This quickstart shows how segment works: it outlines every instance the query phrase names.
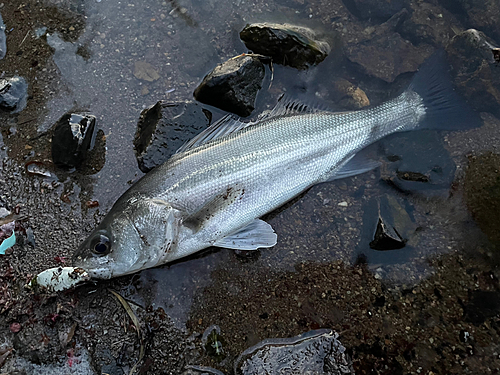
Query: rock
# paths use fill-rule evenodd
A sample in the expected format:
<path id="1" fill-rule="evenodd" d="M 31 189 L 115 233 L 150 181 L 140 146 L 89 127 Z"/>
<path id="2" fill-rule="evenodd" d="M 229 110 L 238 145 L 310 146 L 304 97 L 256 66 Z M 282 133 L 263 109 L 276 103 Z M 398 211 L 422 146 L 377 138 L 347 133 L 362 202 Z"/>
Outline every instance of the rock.
<path id="1" fill-rule="evenodd" d="M 292 375 L 297 374 L 316 374 L 333 375 L 354 374 L 351 360 L 342 345 L 337 339 L 338 335 L 329 329 L 323 329 L 308 332 L 295 337 L 283 339 L 267 339 L 254 346 L 247 349 L 237 359 L 234 366 L 234 374 L 239 375 L 254 375 L 287 374 Z"/>
<path id="2" fill-rule="evenodd" d="M 65 168 L 75 168 L 80 166 L 85 159 L 89 149 L 93 140 L 96 118 L 89 114 L 83 114 L 67 113 L 56 123 L 52 138 L 52 159 L 57 166 Z"/>
<path id="3" fill-rule="evenodd" d="M 151 64 L 144 61 L 136 61 L 134 64 L 134 75 L 137 79 L 144 80 L 150 82 L 152 82 L 159 79 L 161 77 Z"/>
<path id="4" fill-rule="evenodd" d="M 447 50 L 450 62 L 453 68 L 452 72 L 457 88 L 461 95 L 465 97 L 473 108 L 478 111 L 490 112 L 500 116 L 500 76 L 498 72 L 497 54 L 498 54 L 497 44 L 483 33 L 474 29 L 469 29 L 453 37 L 446 49 Z"/>
<path id="5" fill-rule="evenodd" d="M 182 145 L 208 126 L 211 118 L 211 113 L 203 108 L 198 104 L 192 101 L 180 102 L 173 102 L 159 101 L 153 106 L 142 111 L 137 125 L 137 129 L 134 140 L 134 149 L 139 167 L 145 173 L 169 159 Z"/>
<path id="6" fill-rule="evenodd" d="M 256 96 L 261 87 L 265 74 L 265 70 L 261 61 L 256 57 L 244 55 L 240 55 L 225 62 L 219 65 L 203 79 L 202 83 L 198 86 L 194 92 L 194 97 L 199 101 L 236 114 L 245 117 L 251 114 L 253 110 Z"/>
<path id="7" fill-rule="evenodd" d="M 449 12 L 445 9 L 437 5 L 432 4 L 428 2 L 414 2 L 410 4 L 411 14 L 397 29 L 400 34 L 415 45 L 422 43 L 427 43 L 433 45 L 446 45 L 454 34 L 451 27 L 460 28 L 460 22 Z"/>
<path id="8" fill-rule="evenodd" d="M 409 5 L 409 0 L 386 0 L 382 1 L 376 0 L 344 0 L 344 3 L 351 13 L 360 18 L 368 19 L 367 18 L 377 19 L 385 21 L 398 12 Z"/>
<path id="9" fill-rule="evenodd" d="M 325 59 L 330 52 L 331 48 L 328 42 L 319 39 L 317 34 L 309 28 L 287 24 L 261 23 L 255 23 L 253 24 L 247 24 L 244 29 L 240 32 L 240 37 L 248 48 L 255 53 L 271 57 L 274 63 L 285 65 L 301 69 L 306 69 L 310 66 L 318 64 Z"/>
<path id="10" fill-rule="evenodd" d="M 359 65 L 364 74 L 370 75 L 388 82 L 393 82 L 397 76 L 403 73 L 411 72 L 415 72 L 425 59 L 432 54 L 433 49 L 430 45 L 423 44 L 415 46 L 396 32 L 393 32 L 388 34 L 378 35 L 364 42 L 357 44 L 351 44 L 345 48 L 345 55 L 351 62 Z"/>
<path id="11" fill-rule="evenodd" d="M 409 228 L 414 229 L 413 223 L 405 209 L 399 203 L 395 198 L 384 194 L 378 201 L 378 220 L 373 239 L 369 244 L 370 248 L 377 250 L 394 250 L 403 248 L 408 240 L 409 239 L 402 236 L 402 233 L 411 234 Z"/>
<path id="12" fill-rule="evenodd" d="M 14 113 L 20 112 L 26 106 L 27 98 L 27 90 L 28 86 L 24 78 L 17 76 L 10 78 L 6 78 L 0 79 L 0 108 L 7 111 Z"/>
<path id="13" fill-rule="evenodd" d="M 380 140 L 380 147 L 387 161 L 381 168 L 381 178 L 398 189 L 405 192 L 417 193 L 428 196 L 447 196 L 455 176 L 456 166 L 445 147 L 442 138 L 437 135 L 435 131 L 423 130 L 407 135 L 397 135 Z"/>
<path id="14" fill-rule="evenodd" d="M 0 59 L 2 59 L 5 57 L 6 51 L 6 39 L 5 30 L 6 28 L 1 15 L 0 16 Z"/>
<path id="15" fill-rule="evenodd" d="M 333 84 L 329 93 L 336 104 L 343 108 L 347 110 L 354 110 L 362 108 L 370 105 L 370 102 L 365 92 L 345 79 L 339 78 L 333 82 Z"/>

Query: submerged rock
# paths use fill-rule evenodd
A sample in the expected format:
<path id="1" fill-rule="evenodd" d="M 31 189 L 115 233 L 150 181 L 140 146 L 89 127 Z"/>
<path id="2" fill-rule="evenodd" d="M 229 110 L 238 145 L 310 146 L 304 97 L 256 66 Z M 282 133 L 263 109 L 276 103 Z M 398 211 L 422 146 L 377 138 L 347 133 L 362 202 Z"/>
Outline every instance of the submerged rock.
<path id="1" fill-rule="evenodd" d="M 362 108 L 370 105 L 370 102 L 365 92 L 360 88 L 354 85 L 345 79 L 341 78 L 335 80 L 331 89 L 330 94 L 335 103 L 344 109 L 349 110 L 354 110 Z"/>
<path id="2" fill-rule="evenodd" d="M 386 0 L 382 1 L 376 0 L 343 0 L 349 10 L 358 17 L 363 18 L 372 18 L 386 20 L 399 11 L 408 6 L 409 2 L 408 0 Z"/>
<path id="3" fill-rule="evenodd" d="M 5 57 L 6 51 L 6 39 L 5 30 L 6 28 L 1 15 L 0 13 L 0 59 L 2 59 Z"/>
<path id="4" fill-rule="evenodd" d="M 328 42 L 319 39 L 317 34 L 312 30 L 306 27 L 299 26 L 288 24 L 262 23 L 256 23 L 252 24 L 247 24 L 244 29 L 240 32 L 240 37 L 248 48 L 255 53 L 261 54 L 272 58 L 274 63 L 285 65 L 301 69 L 306 69 L 310 66 L 318 64 L 326 58 L 330 52 L 331 48 Z"/>
<path id="5" fill-rule="evenodd" d="M 409 135 L 396 135 L 383 139 L 380 143 L 381 149 L 385 156 L 387 161 L 381 168 L 381 178 L 401 191 L 415 193 L 430 196 L 442 195 L 447 196 L 455 176 L 456 166 L 445 147 L 442 138 L 437 135 L 435 131 L 427 131 L 423 130 Z"/>
<path id="6" fill-rule="evenodd" d="M 139 167 L 145 173 L 169 159 L 182 145 L 208 126 L 211 118 L 211 113 L 203 108 L 198 104 L 192 101 L 180 102 L 173 102 L 159 101 L 153 106 L 142 111 L 137 125 L 137 129 L 134 140 L 134 148 Z"/>
<path id="7" fill-rule="evenodd" d="M 0 108 L 4 110 L 13 112 L 14 113 L 20 112 L 26 106 L 27 98 L 27 90 L 28 86 L 24 78 L 19 76 L 15 76 L 11 78 L 6 78 L 0 79 Z"/>
<path id="8" fill-rule="evenodd" d="M 212 72 L 205 76 L 202 82 L 194 92 L 194 97 L 199 101 L 236 114 L 245 117 L 251 114 L 254 108 L 255 99 L 258 92 L 261 88 L 265 73 L 264 66 L 258 57 L 246 55 L 240 55 L 218 65 Z"/>
<path id="9" fill-rule="evenodd" d="M 470 29 L 454 36 L 447 48 L 450 62 L 453 67 L 452 73 L 459 92 L 465 97 L 475 110 L 479 111 L 490 112 L 500 116 L 500 76 L 498 73 L 498 64 L 497 59 L 498 51 L 498 44 L 483 33 L 474 29 Z"/>
<path id="10" fill-rule="evenodd" d="M 65 168 L 75 168 L 81 165 L 85 159 L 93 139 L 96 119 L 93 115 L 87 114 L 83 114 L 67 113 L 56 123 L 52 138 L 52 159 L 57 166 Z"/>
<path id="11" fill-rule="evenodd" d="M 335 375 L 354 374 L 351 360 L 342 344 L 337 340 L 338 335 L 329 329 L 321 329 L 308 332 L 295 337 L 283 339 L 267 339 L 244 351 L 235 362 L 234 371 L 235 375 L 258 375 L 285 374 L 289 375 L 300 374 Z"/>

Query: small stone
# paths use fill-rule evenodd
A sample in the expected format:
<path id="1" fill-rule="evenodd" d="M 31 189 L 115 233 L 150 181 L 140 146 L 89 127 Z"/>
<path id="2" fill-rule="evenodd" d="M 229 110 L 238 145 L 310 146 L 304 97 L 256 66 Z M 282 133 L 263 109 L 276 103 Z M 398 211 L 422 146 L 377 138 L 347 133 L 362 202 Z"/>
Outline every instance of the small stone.
<path id="1" fill-rule="evenodd" d="M 225 62 L 219 65 L 203 79 L 202 83 L 198 86 L 194 92 L 194 97 L 199 101 L 203 103 L 208 104 L 244 117 L 250 115 L 254 108 L 256 96 L 261 87 L 265 74 L 265 70 L 263 65 L 259 58 L 252 56 L 240 55 Z"/>
<path id="2" fill-rule="evenodd" d="M 248 48 L 255 53 L 261 54 L 272 58 L 274 63 L 286 65 L 301 69 L 306 69 L 310 66 L 318 64 L 326 58 L 330 52 L 331 48 L 328 42 L 319 39 L 318 35 L 312 30 L 305 27 L 288 24 L 262 23 L 255 23 L 253 24 L 247 24 L 244 29 L 240 32 L 240 37 Z"/>
<path id="3" fill-rule="evenodd" d="M 348 207 L 348 202 L 344 201 L 343 202 L 339 202 L 338 205 L 338 206 L 343 207 Z"/>
<path id="4" fill-rule="evenodd" d="M 13 333 L 18 333 L 21 329 L 21 324 L 17 322 L 13 322 L 15 323 L 11 323 L 10 327 L 10 331 Z"/>
<path id="5" fill-rule="evenodd" d="M 27 98 L 27 90 L 28 86 L 23 77 L 15 76 L 11 78 L 0 79 L 0 108 L 7 111 L 11 111 L 13 113 L 20 112 L 26 106 Z"/>
<path id="6" fill-rule="evenodd" d="M 158 73 L 150 63 L 143 61 L 136 61 L 134 64 L 134 76 L 138 79 L 144 80 L 150 82 L 152 82 L 159 79 L 161 77 Z"/>
<path id="7" fill-rule="evenodd" d="M 67 113 L 56 123 L 52 138 L 52 159 L 57 166 L 65 168 L 75 168 L 81 165 L 86 157 L 92 141 L 93 140 L 96 118 L 89 114 L 83 114 Z"/>

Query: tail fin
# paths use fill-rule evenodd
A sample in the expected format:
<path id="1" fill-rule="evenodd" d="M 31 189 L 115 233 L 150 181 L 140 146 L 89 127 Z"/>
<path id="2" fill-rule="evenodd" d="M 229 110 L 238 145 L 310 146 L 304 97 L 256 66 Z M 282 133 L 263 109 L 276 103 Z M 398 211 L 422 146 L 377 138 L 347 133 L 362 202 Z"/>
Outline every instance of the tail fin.
<path id="1" fill-rule="evenodd" d="M 418 94 L 423 101 L 425 109 L 425 116 L 417 127 L 421 129 L 460 130 L 468 129 L 480 126 L 482 123 L 478 114 L 470 108 L 463 98 L 454 91 L 449 73 L 449 66 L 446 60 L 444 50 L 440 50 L 435 53 L 422 65 L 417 73 L 414 77 L 408 89 Z"/>

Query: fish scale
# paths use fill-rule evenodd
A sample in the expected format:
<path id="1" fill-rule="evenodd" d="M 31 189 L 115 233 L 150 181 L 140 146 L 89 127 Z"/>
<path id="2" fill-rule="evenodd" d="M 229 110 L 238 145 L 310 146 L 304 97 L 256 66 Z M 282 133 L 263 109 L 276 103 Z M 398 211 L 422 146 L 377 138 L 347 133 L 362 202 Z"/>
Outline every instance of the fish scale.
<path id="1" fill-rule="evenodd" d="M 120 197 L 108 214 L 74 255 L 74 265 L 87 271 L 92 277 L 107 278 L 131 273 L 183 257 L 213 245 L 232 249 L 251 250 L 276 245 L 277 237 L 270 225 L 258 218 L 277 208 L 315 184 L 364 173 L 378 165 L 357 153 L 368 145 L 391 133 L 421 128 L 458 129 L 481 125 L 480 119 L 454 91 L 447 77 L 443 54 L 439 52 L 421 68 L 405 92 L 381 105 L 353 112 L 336 112 L 322 111 L 292 102 L 283 101 L 269 114 L 249 124 L 225 117 L 192 140 L 169 160 L 145 176 Z"/>

